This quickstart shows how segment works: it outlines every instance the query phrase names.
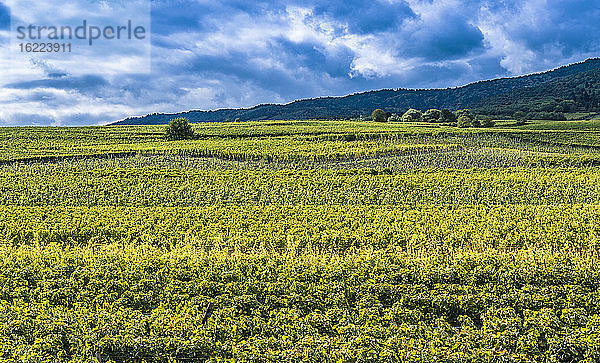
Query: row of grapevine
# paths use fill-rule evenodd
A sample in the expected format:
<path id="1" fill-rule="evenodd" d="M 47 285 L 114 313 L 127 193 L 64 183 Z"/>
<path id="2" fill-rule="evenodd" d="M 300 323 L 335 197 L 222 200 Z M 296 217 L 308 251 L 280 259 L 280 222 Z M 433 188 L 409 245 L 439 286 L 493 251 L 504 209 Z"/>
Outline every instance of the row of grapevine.
<path id="1" fill-rule="evenodd" d="M 431 253 L 422 257 L 377 253 L 344 257 L 289 257 L 273 255 L 207 255 L 187 250 L 175 250 L 168 254 L 147 247 L 143 251 L 127 248 L 97 250 L 85 249 L 64 250 L 47 246 L 2 252 L 0 269 L 0 356 L 3 360 L 25 362 L 90 361 L 97 356 L 121 360 L 148 357 L 153 361 L 221 359 L 285 361 L 493 361 L 497 360 L 534 362 L 597 361 L 600 356 L 600 261 L 575 255 L 521 252 L 509 255 L 465 254 L 450 257 Z"/>
<path id="2" fill-rule="evenodd" d="M 385 206 L 312 206 L 220 207 L 216 206 L 198 207 L 0 207 L 0 244 L 7 246 L 41 246 L 56 244 L 68 247 L 110 244 L 131 245 L 151 245 L 159 247 L 192 246 L 203 251 L 222 251 L 252 253 L 267 251 L 296 254 L 317 252 L 343 254 L 367 250 L 442 251 L 478 250 L 509 251 L 534 248 L 557 251 L 565 250 L 600 253 L 600 205 L 518 205 L 502 207 L 473 206 L 456 208 L 433 205 L 426 205 L 413 209 Z"/>
<path id="3" fill-rule="evenodd" d="M 32 169 L 0 173 L 0 205 L 45 206 L 179 206 L 236 205 L 248 204 L 253 205 L 404 205 L 437 204 L 455 205 L 566 204 L 600 203 L 600 170 L 596 168 L 518 168 L 479 170 L 431 170 L 395 173 L 391 170 L 362 169 L 358 170 L 201 170 L 140 168 L 136 169 L 96 169 L 84 171 L 72 171 L 40 172 L 48 169 Z"/>

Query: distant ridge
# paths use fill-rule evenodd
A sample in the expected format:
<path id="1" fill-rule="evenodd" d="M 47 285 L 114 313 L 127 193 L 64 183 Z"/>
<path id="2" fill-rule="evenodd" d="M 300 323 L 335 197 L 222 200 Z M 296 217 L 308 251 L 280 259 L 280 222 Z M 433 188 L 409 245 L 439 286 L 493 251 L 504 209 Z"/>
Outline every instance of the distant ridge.
<path id="1" fill-rule="evenodd" d="M 480 81 L 459 87 L 442 89 L 386 89 L 359 93 L 338 97 L 324 97 L 299 100 L 286 104 L 263 104 L 248 108 L 203 111 L 195 110 L 171 114 L 157 113 L 139 117 L 132 117 L 113 123 L 117 125 L 141 125 L 164 124 L 173 118 L 182 117 L 188 118 L 192 122 L 212 122 L 239 119 L 243 121 L 254 120 L 349 118 L 370 115 L 373 109 L 380 108 L 393 113 L 402 113 L 409 108 L 425 110 L 430 108 L 453 109 L 471 108 L 480 113 L 500 115 L 511 115 L 514 111 L 535 112 L 570 112 L 579 111 L 596 112 L 600 110 L 600 58 L 593 58 L 582 62 L 560 67 L 549 71 L 514 77 Z"/>

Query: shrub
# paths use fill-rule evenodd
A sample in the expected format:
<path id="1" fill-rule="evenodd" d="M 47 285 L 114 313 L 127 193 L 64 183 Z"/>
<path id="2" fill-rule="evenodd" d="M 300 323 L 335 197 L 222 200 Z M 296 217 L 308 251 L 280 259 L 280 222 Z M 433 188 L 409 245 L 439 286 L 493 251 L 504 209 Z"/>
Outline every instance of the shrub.
<path id="1" fill-rule="evenodd" d="M 400 115 L 393 113 L 389 118 L 388 116 L 388 121 L 391 122 L 400 122 L 402 119 Z"/>
<path id="2" fill-rule="evenodd" d="M 451 110 L 447 109 L 443 109 L 441 112 L 441 122 L 446 123 L 454 124 L 457 120 L 456 116 Z"/>
<path id="3" fill-rule="evenodd" d="M 530 120 L 547 120 L 566 121 L 567 119 L 564 113 L 558 112 L 529 112 L 526 117 Z"/>
<path id="4" fill-rule="evenodd" d="M 492 117 L 491 116 L 487 116 L 483 118 L 481 126 L 486 128 L 493 127 L 495 124 Z"/>
<path id="5" fill-rule="evenodd" d="M 470 119 L 468 120 L 473 120 L 474 118 L 474 117 L 469 109 L 462 109 L 456 111 L 456 118 L 459 119 L 462 115 Z"/>
<path id="6" fill-rule="evenodd" d="M 464 115 L 458 117 L 457 124 L 458 127 L 462 128 L 466 128 L 471 127 L 472 123 L 471 121 L 472 121 L 468 116 Z"/>
<path id="7" fill-rule="evenodd" d="M 423 115 L 421 111 L 414 109 L 410 109 L 404 113 L 402 117 L 402 121 L 407 122 L 421 122 L 423 119 Z"/>
<path id="8" fill-rule="evenodd" d="M 525 124 L 527 121 L 527 117 L 525 113 L 521 111 L 518 111 L 513 114 L 513 118 L 515 119 L 517 125 L 525 125 Z"/>
<path id="9" fill-rule="evenodd" d="M 423 116 L 423 121 L 433 123 L 442 121 L 442 113 L 440 110 L 434 109 L 430 109 L 424 113 Z"/>
<path id="10" fill-rule="evenodd" d="M 373 121 L 378 122 L 386 122 L 387 120 L 387 116 L 386 112 L 380 109 L 375 109 L 372 113 L 372 117 Z"/>
<path id="11" fill-rule="evenodd" d="M 171 120 L 168 125 L 165 131 L 167 140 L 176 140 L 191 139 L 195 138 L 195 134 L 190 124 L 188 119 L 184 118 L 177 118 Z"/>

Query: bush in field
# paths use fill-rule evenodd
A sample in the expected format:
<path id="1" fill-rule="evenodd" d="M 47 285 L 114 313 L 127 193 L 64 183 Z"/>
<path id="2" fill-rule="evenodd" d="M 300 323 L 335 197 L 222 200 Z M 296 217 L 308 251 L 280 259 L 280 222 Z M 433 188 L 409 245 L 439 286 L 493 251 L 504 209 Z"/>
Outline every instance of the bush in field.
<path id="1" fill-rule="evenodd" d="M 527 113 L 527 119 L 530 120 L 549 120 L 562 121 L 566 121 L 567 119 L 565 114 L 560 112 L 531 112 Z"/>
<path id="2" fill-rule="evenodd" d="M 518 125 L 525 125 L 525 124 L 527 121 L 527 116 L 524 112 L 520 111 L 518 111 L 513 114 L 513 117 Z"/>
<path id="3" fill-rule="evenodd" d="M 456 116 L 451 110 L 447 109 L 443 109 L 441 112 L 441 122 L 443 123 L 447 123 L 451 124 L 456 123 L 457 119 Z"/>
<path id="4" fill-rule="evenodd" d="M 495 124 L 492 117 L 490 116 L 486 116 L 482 119 L 481 126 L 485 128 L 493 127 Z"/>
<path id="5" fill-rule="evenodd" d="M 372 112 L 372 118 L 374 122 L 386 122 L 387 120 L 387 113 L 381 109 L 377 109 Z"/>
<path id="6" fill-rule="evenodd" d="M 468 120 L 473 120 L 474 118 L 474 116 L 469 109 L 460 109 L 462 110 L 457 110 L 455 114 L 457 119 L 459 119 L 462 115 L 470 119 Z"/>
<path id="7" fill-rule="evenodd" d="M 168 125 L 165 132 L 167 140 L 178 140 L 191 139 L 195 138 L 195 134 L 190 124 L 188 119 L 184 118 L 177 118 L 171 120 Z"/>
<path id="8" fill-rule="evenodd" d="M 402 117 L 402 121 L 405 122 L 421 122 L 423 119 L 423 114 L 421 111 L 414 109 L 410 109 L 404 113 Z"/>
<path id="9" fill-rule="evenodd" d="M 442 120 L 442 113 L 440 110 L 434 109 L 428 109 L 423 115 L 423 121 L 426 122 L 432 123 L 441 122 Z"/>
<path id="10" fill-rule="evenodd" d="M 457 125 L 458 127 L 463 128 L 467 128 L 472 126 L 472 120 L 468 117 L 469 116 L 463 115 L 459 117 L 458 116 Z"/>
<path id="11" fill-rule="evenodd" d="M 402 120 L 401 116 L 395 113 L 388 117 L 388 122 L 400 122 Z"/>

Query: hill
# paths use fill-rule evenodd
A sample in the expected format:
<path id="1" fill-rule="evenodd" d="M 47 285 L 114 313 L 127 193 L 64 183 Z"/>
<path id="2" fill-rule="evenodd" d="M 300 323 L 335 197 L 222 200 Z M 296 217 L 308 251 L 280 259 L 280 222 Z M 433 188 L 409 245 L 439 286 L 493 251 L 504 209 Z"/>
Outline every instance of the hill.
<path id="1" fill-rule="evenodd" d="M 190 111 L 172 114 L 155 113 L 146 116 L 129 118 L 115 123 L 124 125 L 155 124 L 163 124 L 176 117 L 186 117 L 192 122 L 205 122 L 231 120 L 238 118 L 243 121 L 252 120 L 347 118 L 369 115 L 376 107 L 394 113 L 401 113 L 410 108 L 425 110 L 431 108 L 444 108 L 453 109 L 472 108 L 478 113 L 498 115 L 509 115 L 516 111 L 535 112 L 570 112 L 581 111 L 588 112 L 597 111 L 600 107 L 600 58 L 595 58 L 583 62 L 561 67 L 550 71 L 516 77 L 481 81 L 457 88 L 412 90 L 408 89 L 388 89 L 359 93 L 341 97 L 325 97 L 300 100 L 285 104 L 266 104 L 244 109 L 223 109 L 211 111 Z"/>

